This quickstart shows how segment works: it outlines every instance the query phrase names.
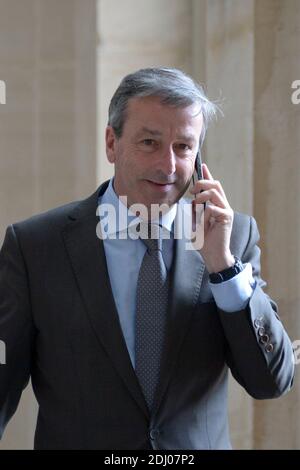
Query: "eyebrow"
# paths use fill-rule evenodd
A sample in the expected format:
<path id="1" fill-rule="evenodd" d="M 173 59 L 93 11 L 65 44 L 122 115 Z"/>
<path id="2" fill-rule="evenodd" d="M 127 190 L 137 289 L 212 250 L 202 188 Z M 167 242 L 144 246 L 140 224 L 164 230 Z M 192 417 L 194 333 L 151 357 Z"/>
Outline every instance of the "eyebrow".
<path id="1" fill-rule="evenodd" d="M 155 136 L 161 136 L 162 134 L 162 132 L 157 130 L 153 130 L 146 127 L 143 127 L 138 133 L 139 135 L 145 133 Z"/>
<path id="2" fill-rule="evenodd" d="M 191 142 L 195 142 L 196 144 L 197 140 L 196 137 L 192 134 L 181 134 L 176 137 L 180 140 L 186 140 Z"/>
<path id="3" fill-rule="evenodd" d="M 163 135 L 161 131 L 147 128 L 148 127 L 143 127 L 138 133 L 138 135 L 145 133 L 149 134 L 153 136 L 161 136 Z M 182 140 L 186 140 L 191 141 L 196 143 L 197 141 L 197 140 L 193 134 L 189 134 L 183 135 L 185 134 L 181 134 L 177 136 L 177 139 Z"/>

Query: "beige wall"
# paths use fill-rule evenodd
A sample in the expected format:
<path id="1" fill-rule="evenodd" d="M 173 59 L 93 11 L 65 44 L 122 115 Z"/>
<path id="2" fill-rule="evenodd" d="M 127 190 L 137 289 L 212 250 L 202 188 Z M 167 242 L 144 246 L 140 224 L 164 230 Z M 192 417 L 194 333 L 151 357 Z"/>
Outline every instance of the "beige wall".
<path id="1" fill-rule="evenodd" d="M 89 193 L 101 181 L 112 175 L 113 169 L 106 161 L 103 138 L 109 99 L 123 75 L 142 66 L 163 65 L 181 67 L 206 85 L 211 98 L 220 98 L 225 115 L 209 130 L 204 156 L 215 177 L 221 180 L 233 209 L 255 215 L 261 234 L 263 276 L 268 282 L 268 293 L 278 301 L 282 317 L 292 338 L 300 338 L 299 311 L 299 198 L 296 191 L 299 186 L 299 127 L 300 105 L 291 105 L 291 82 L 300 78 L 298 45 L 300 41 L 300 1 L 294 0 L 64 0 L 0 0 L 0 78 L 7 82 L 7 104 L 0 107 L 0 226 L 2 233 L 8 223 Z M 299 378 L 291 394 L 276 401 L 254 402 L 233 380 L 230 385 L 230 417 L 233 446 L 237 448 L 296 448 L 300 446 L 299 427 Z M 30 390 L 26 390 L 19 410 L 9 426 L 0 448 L 24 448 L 31 447 L 36 408 Z"/>

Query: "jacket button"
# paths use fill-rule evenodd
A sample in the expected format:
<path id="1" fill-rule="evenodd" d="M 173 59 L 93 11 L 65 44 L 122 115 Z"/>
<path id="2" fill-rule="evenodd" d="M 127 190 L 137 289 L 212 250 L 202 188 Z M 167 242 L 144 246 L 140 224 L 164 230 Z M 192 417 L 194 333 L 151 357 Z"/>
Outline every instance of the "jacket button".
<path id="1" fill-rule="evenodd" d="M 266 352 L 268 352 L 268 353 L 273 351 L 274 349 L 274 347 L 272 343 L 268 343 L 270 344 L 267 344 L 265 348 Z"/>
<path id="2" fill-rule="evenodd" d="M 265 328 L 263 327 L 259 327 L 258 332 L 258 334 L 261 338 L 265 333 Z"/>
<path id="3" fill-rule="evenodd" d="M 263 317 L 258 317 L 260 318 L 256 318 L 254 322 L 255 327 L 258 328 L 262 326 L 263 324 Z"/>
<path id="4" fill-rule="evenodd" d="M 150 436 L 151 440 L 153 440 L 157 439 L 160 433 L 161 432 L 157 429 L 151 429 L 150 432 Z"/>
<path id="5" fill-rule="evenodd" d="M 260 337 L 260 342 L 263 344 L 267 344 L 270 338 L 269 339 L 269 335 L 265 334 Z"/>

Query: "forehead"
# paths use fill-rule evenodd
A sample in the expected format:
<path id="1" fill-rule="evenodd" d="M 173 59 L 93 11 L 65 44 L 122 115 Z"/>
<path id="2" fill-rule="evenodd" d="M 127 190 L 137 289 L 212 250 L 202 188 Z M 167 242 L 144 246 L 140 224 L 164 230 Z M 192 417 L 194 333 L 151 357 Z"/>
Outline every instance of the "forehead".
<path id="1" fill-rule="evenodd" d="M 126 112 L 126 116 L 124 126 L 129 130 L 140 130 L 143 128 L 157 129 L 158 130 L 165 131 L 173 129 L 194 131 L 195 135 L 200 134 L 203 122 L 203 117 L 200 111 L 200 104 L 196 103 L 183 107 L 178 107 L 162 104 L 160 98 L 154 97 L 145 97 L 141 98 L 133 98 L 129 100 Z"/>

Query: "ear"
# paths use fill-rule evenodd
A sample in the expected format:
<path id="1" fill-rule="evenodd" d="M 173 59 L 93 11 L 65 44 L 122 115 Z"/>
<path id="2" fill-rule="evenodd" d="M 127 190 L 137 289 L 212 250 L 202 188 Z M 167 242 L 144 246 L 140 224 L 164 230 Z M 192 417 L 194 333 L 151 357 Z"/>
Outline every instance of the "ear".
<path id="1" fill-rule="evenodd" d="M 116 157 L 116 146 L 117 138 L 114 130 L 111 126 L 107 126 L 105 134 L 106 148 L 106 152 L 108 160 L 111 163 L 115 163 Z"/>

